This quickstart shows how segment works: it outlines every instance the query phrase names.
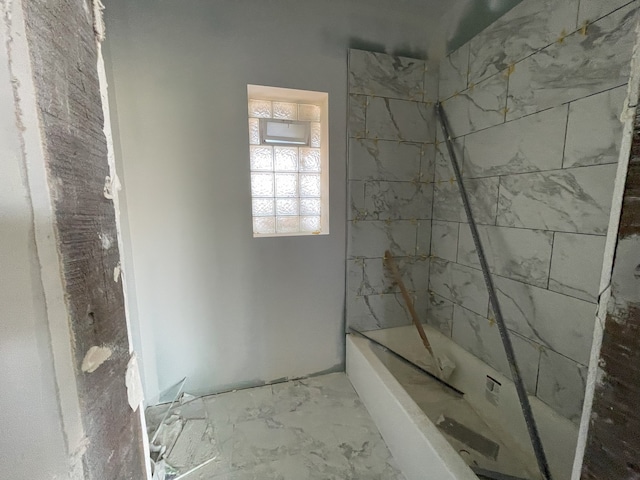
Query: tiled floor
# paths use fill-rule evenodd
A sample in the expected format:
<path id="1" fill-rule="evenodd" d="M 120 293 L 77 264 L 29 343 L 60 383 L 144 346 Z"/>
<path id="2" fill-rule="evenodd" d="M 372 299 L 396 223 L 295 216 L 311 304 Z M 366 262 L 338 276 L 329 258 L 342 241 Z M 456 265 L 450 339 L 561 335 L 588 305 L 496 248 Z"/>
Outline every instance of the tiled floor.
<path id="1" fill-rule="evenodd" d="M 215 460 L 188 476 L 185 480 L 271 480 L 332 480 L 404 480 L 371 418 L 344 373 L 335 373 L 314 378 L 244 390 L 201 398 L 175 410 L 182 418 L 184 426 L 168 457 L 168 462 L 182 472 L 211 458 Z M 167 408 L 161 406 L 147 411 L 151 430 Z"/>

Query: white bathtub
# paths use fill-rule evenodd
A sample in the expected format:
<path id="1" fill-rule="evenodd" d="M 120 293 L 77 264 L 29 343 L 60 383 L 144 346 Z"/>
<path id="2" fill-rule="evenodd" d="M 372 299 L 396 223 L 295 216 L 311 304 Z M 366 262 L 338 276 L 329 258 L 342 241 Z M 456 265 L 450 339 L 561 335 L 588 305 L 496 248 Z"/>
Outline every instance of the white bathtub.
<path id="1" fill-rule="evenodd" d="M 387 368 L 376 352 L 376 346 L 366 339 L 355 335 L 346 335 L 346 371 L 354 387 L 373 418 L 407 480 L 477 480 L 476 476 L 458 453 Z M 444 353 L 458 365 L 448 382 L 465 393 L 464 398 L 500 438 L 503 442 L 519 453 L 518 458 L 531 474 L 527 478 L 536 479 L 537 470 L 534 457 L 513 382 L 458 346 L 447 337 L 425 325 L 429 339 L 438 353 Z M 578 427 L 534 397 L 529 397 L 554 480 L 566 480 L 570 479 L 578 431 Z M 429 358 L 413 326 L 388 328 L 365 334 L 418 365 L 429 364 Z M 488 400 L 485 392 L 487 374 L 501 383 L 497 405 Z"/>

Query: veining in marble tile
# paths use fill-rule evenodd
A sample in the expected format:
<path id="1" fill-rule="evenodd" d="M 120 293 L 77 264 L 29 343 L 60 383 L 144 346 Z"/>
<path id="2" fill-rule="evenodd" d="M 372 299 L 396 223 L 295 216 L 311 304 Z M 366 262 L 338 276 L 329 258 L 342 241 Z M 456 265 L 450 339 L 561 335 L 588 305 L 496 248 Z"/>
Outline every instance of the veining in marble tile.
<path id="1" fill-rule="evenodd" d="M 606 237 L 602 236 L 562 233 L 555 233 L 549 283 L 549 289 L 561 293 L 595 303 L 597 300 Z"/>
<path id="2" fill-rule="evenodd" d="M 364 274 L 362 292 L 369 292 L 364 294 L 400 292 L 400 289 L 388 268 L 386 266 L 382 258 L 364 259 Z M 429 259 L 418 257 L 394 257 L 399 272 L 402 280 L 407 290 L 411 292 L 426 292 L 428 288 L 429 270 Z"/>
<path id="3" fill-rule="evenodd" d="M 347 210 L 347 220 L 362 219 L 366 217 L 365 208 L 365 203 L 364 199 L 365 193 L 365 181 L 348 180 L 349 198 L 349 207 Z"/>
<path id="4" fill-rule="evenodd" d="M 451 333 L 453 321 L 454 302 L 432 292 L 428 294 L 426 305 L 426 313 L 425 317 L 426 323 L 438 330 L 449 337 L 451 337 Z"/>
<path id="5" fill-rule="evenodd" d="M 612 197 L 612 191 L 616 170 L 616 165 L 595 166 L 537 173 L 504 176 L 500 178 L 500 194 L 497 219 L 497 225 L 581 233 L 604 234 L 607 230 Z"/>
<path id="6" fill-rule="evenodd" d="M 580 5 L 578 19 L 578 26 L 583 26 L 585 22 L 592 23 L 595 21 L 619 8 L 632 2 L 628 0 L 580 0 Z"/>
<path id="7" fill-rule="evenodd" d="M 367 137 L 374 139 L 396 140 L 412 142 L 429 143 L 435 143 L 435 112 L 434 107 L 424 103 L 376 97 L 369 99 L 366 115 L 366 123 Z"/>
<path id="8" fill-rule="evenodd" d="M 420 60 L 352 49 L 349 52 L 349 90 L 351 94 L 362 94 L 382 97 L 421 101 L 423 97 L 423 83 L 425 71 L 425 62 Z"/>
<path id="9" fill-rule="evenodd" d="M 495 224 L 497 210 L 499 177 L 487 177 L 476 179 L 468 179 L 464 181 L 470 200 L 472 213 L 477 224 Z M 457 182 L 438 182 L 434 184 L 433 219 L 458 222 L 467 222 L 466 214 L 464 210 Z"/>
<path id="10" fill-rule="evenodd" d="M 350 327 L 360 331 L 367 331 L 400 326 L 411 324 L 411 319 L 401 294 L 396 293 L 351 297 L 347 297 L 347 325 Z"/>
<path id="11" fill-rule="evenodd" d="M 367 295 L 375 293 L 374 291 L 369 288 L 365 281 L 364 264 L 365 260 L 362 258 L 355 258 L 357 259 L 347 260 L 347 283 L 346 287 L 348 296 L 352 296 Z"/>
<path id="12" fill-rule="evenodd" d="M 481 315 L 487 316 L 488 306 L 488 294 L 485 286 L 484 279 L 480 270 L 475 269 L 434 257 L 431 260 L 429 284 L 430 290 L 439 295 Z"/>
<path id="13" fill-rule="evenodd" d="M 460 306 L 455 304 L 454 309 L 452 339 L 459 345 L 504 375 L 511 379 L 511 372 L 499 331 L 495 321 L 490 321 L 484 316 L 479 315 Z M 531 394 L 535 394 L 540 356 L 540 345 L 511 332 L 510 336 L 520 371 L 527 390 Z"/>
<path id="14" fill-rule="evenodd" d="M 467 89 L 467 85 L 469 53 L 469 44 L 466 44 L 453 52 L 440 62 L 439 71 L 439 97 L 441 100 L 446 99 L 457 93 L 461 92 Z"/>
<path id="15" fill-rule="evenodd" d="M 224 454 L 228 460 L 227 464 L 211 463 L 191 475 L 195 479 L 216 479 L 253 480 L 269 478 L 287 480 L 292 479 L 340 480 L 350 478 L 375 478 L 387 480 L 402 480 L 403 477 L 371 418 L 344 374 L 340 373 L 308 379 L 224 394 L 204 398 L 212 418 L 212 426 L 227 425 L 232 428 L 230 436 L 224 440 Z"/>
<path id="16" fill-rule="evenodd" d="M 455 180 L 455 175 L 446 143 L 438 143 L 435 149 L 435 182 L 447 182 Z M 464 174 L 464 152 L 465 137 L 461 137 L 453 141 L 454 154 L 459 167 Z"/>
<path id="17" fill-rule="evenodd" d="M 492 272 L 499 275 L 526 283 L 546 288 L 549 278 L 549 267 L 551 258 L 553 239 L 553 233 L 547 231 L 478 225 L 478 230 L 487 261 Z M 480 269 L 480 265 L 468 224 L 460 224 L 459 238 L 457 259 L 458 263 Z"/>
<path id="18" fill-rule="evenodd" d="M 385 250 L 390 250 L 393 255 L 400 256 L 414 256 L 416 249 L 416 235 L 418 224 L 410 221 L 395 221 L 391 222 L 366 220 L 362 221 L 352 222 L 350 226 L 348 257 L 383 258 Z"/>
<path id="19" fill-rule="evenodd" d="M 583 405 L 587 374 L 588 368 L 573 361 L 549 349 L 544 349 L 541 356 L 537 396 L 560 414 L 577 424 L 580 422 Z"/>
<path id="20" fill-rule="evenodd" d="M 635 3 L 602 18 L 588 27 L 585 35 L 578 31 L 525 59 L 517 64 L 509 80 L 509 90 L 507 120 L 511 120 L 596 93 L 626 84 L 629 78 L 631 54 L 635 39 L 636 7 Z"/>
<path id="21" fill-rule="evenodd" d="M 351 138 L 349 142 L 349 180 L 377 180 L 400 181 L 411 181 L 417 179 L 420 171 L 420 167 L 422 148 L 421 144 L 379 140 L 357 139 Z"/>
<path id="22" fill-rule="evenodd" d="M 595 320 L 595 308 L 594 304 L 509 279 L 494 276 L 494 282 L 503 315 L 509 329 L 514 331 L 525 337 L 581 363 L 587 363 L 589 358 Z"/>
<path id="23" fill-rule="evenodd" d="M 507 91 L 508 77 L 503 73 L 499 73 L 446 100 L 442 104 L 451 129 L 451 135 L 455 138 L 505 122 L 505 111 L 507 100 Z"/>
<path id="24" fill-rule="evenodd" d="M 613 163 L 618 161 L 623 126 L 620 117 L 626 97 L 626 86 L 607 91 L 570 103 L 563 167 L 569 167 Z"/>
<path id="25" fill-rule="evenodd" d="M 539 113 L 468 135 L 465 139 L 463 176 L 472 178 L 557 169 L 562 168 L 564 143 L 567 120 L 567 106 L 562 106 Z"/>
<path id="26" fill-rule="evenodd" d="M 422 144 L 421 168 L 420 169 L 420 182 L 433 182 L 436 162 L 436 149 L 435 144 Z"/>
<path id="27" fill-rule="evenodd" d="M 365 95 L 349 95 L 349 104 L 348 127 L 349 137 L 361 138 L 366 136 L 366 110 L 368 99 Z"/>
<path id="28" fill-rule="evenodd" d="M 433 220 L 432 222 L 431 239 L 431 254 L 437 257 L 454 262 L 457 260 L 459 224 L 458 222 L 452 222 Z"/>
<path id="29" fill-rule="evenodd" d="M 403 219 L 407 220 L 418 219 L 430 219 L 432 216 L 433 184 L 410 182 L 369 181 L 365 187 L 365 208 L 367 212 L 367 218 L 378 220 L 392 220 Z"/>
<path id="30" fill-rule="evenodd" d="M 416 256 L 422 257 L 430 255 L 431 229 L 431 220 L 418 220 L 417 231 Z"/>
<path id="31" fill-rule="evenodd" d="M 532 53 L 553 43 L 561 36 L 576 30 L 576 19 L 579 0 L 537 0 L 521 2 L 471 40 L 470 44 L 469 81 L 476 83 L 494 74 L 527 57 Z"/>
<path id="32" fill-rule="evenodd" d="M 439 64 L 435 62 L 431 62 L 427 61 L 424 77 L 424 87 L 423 102 L 427 103 L 434 104 L 438 101 L 439 77 Z"/>

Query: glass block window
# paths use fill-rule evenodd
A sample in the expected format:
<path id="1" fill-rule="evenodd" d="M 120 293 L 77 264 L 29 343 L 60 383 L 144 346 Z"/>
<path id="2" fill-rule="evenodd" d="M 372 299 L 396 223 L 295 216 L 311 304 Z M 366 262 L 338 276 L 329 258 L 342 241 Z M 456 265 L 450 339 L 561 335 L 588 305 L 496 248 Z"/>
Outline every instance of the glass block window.
<path id="1" fill-rule="evenodd" d="M 325 93 L 248 86 L 249 157 L 252 203 L 253 237 L 328 234 L 328 143 L 326 137 L 327 99 Z M 266 133 L 269 119 L 296 127 L 308 133 L 303 142 L 297 142 L 268 138 Z"/>

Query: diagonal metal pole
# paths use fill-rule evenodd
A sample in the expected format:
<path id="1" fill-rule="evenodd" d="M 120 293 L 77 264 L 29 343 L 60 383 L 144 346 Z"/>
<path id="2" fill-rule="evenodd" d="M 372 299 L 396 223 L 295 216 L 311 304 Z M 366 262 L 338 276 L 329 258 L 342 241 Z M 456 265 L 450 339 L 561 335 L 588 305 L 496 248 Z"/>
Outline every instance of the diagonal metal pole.
<path id="1" fill-rule="evenodd" d="M 436 112 L 439 119 L 461 196 L 476 250 L 479 258 L 483 275 L 488 292 L 490 304 L 493 310 L 497 324 L 521 406 L 526 424 L 539 468 L 545 480 L 551 480 L 551 475 L 546 457 L 527 394 L 515 356 L 513 347 L 500 307 L 479 235 L 475 221 L 471 211 L 470 203 L 466 189 L 463 183 L 460 168 L 454 153 L 448 122 L 442 105 L 439 101 L 436 106 Z"/>

